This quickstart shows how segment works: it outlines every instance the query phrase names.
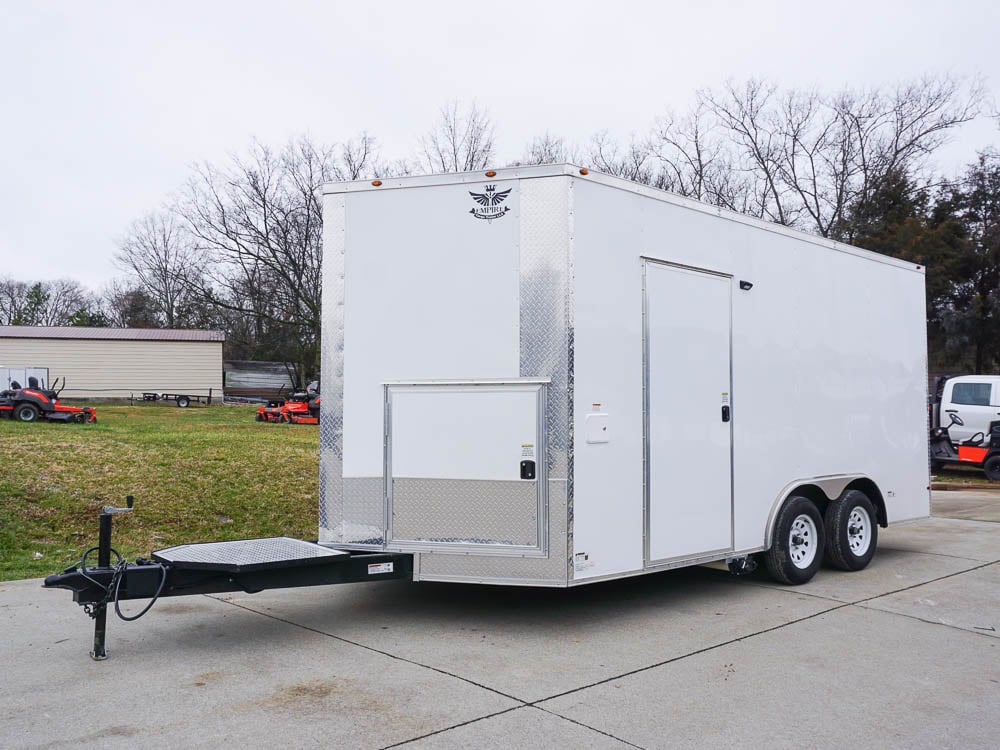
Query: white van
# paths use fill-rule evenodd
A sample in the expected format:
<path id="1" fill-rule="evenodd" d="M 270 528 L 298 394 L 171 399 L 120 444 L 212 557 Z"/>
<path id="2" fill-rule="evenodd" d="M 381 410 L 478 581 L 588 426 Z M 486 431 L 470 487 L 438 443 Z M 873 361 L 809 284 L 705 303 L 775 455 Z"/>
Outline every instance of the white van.
<path id="1" fill-rule="evenodd" d="M 1000 420 L 1000 376 L 992 375 L 968 375 L 950 378 L 944 383 L 939 410 L 939 425 L 949 427 L 951 413 L 960 418 L 962 424 L 950 424 L 949 433 L 953 443 L 962 443 L 980 432 L 988 440 L 990 422 Z"/>

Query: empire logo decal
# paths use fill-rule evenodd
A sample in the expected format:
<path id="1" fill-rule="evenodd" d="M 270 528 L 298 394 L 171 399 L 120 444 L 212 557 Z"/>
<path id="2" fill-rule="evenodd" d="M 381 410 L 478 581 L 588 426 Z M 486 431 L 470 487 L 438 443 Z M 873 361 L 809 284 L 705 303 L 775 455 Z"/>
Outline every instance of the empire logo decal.
<path id="1" fill-rule="evenodd" d="M 501 205 L 510 193 L 511 188 L 497 193 L 495 185 L 486 185 L 484 193 L 469 192 L 470 196 L 479 204 L 479 208 L 473 208 L 469 211 L 475 218 L 490 221 L 503 217 L 509 211 L 510 207 Z"/>

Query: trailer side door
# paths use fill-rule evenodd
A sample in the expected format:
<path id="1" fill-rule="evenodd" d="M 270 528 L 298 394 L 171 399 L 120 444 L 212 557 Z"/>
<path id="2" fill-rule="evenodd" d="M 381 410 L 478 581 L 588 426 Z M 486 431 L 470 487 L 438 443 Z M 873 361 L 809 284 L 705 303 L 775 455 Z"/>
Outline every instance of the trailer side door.
<path id="1" fill-rule="evenodd" d="M 648 260 L 644 264 L 644 352 L 646 488 L 645 495 L 646 534 L 645 563 L 648 568 L 732 549 L 731 280 L 729 276 Z"/>

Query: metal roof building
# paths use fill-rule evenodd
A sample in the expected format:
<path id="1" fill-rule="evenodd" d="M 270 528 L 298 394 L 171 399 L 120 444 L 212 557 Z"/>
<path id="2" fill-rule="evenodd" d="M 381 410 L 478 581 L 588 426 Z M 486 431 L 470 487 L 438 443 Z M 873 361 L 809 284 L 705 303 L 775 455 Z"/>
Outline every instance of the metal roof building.
<path id="1" fill-rule="evenodd" d="M 144 392 L 169 392 L 208 396 L 210 388 L 213 395 L 221 396 L 223 375 L 222 350 L 225 337 L 222 331 L 158 329 L 16 326 L 0 326 L 0 367 L 48 367 L 50 379 L 61 378 L 67 382 L 64 398 L 124 398 Z"/>

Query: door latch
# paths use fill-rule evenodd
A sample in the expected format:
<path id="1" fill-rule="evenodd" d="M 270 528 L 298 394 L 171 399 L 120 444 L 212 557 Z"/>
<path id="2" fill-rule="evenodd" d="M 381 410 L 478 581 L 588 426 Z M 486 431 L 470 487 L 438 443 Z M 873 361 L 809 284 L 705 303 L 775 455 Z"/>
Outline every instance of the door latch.
<path id="1" fill-rule="evenodd" d="M 730 405 L 722 405 L 721 410 L 722 422 L 730 422 Z"/>
<path id="2" fill-rule="evenodd" d="M 534 480 L 536 477 L 536 465 L 534 460 L 522 460 L 520 464 L 520 478 L 523 480 Z"/>

